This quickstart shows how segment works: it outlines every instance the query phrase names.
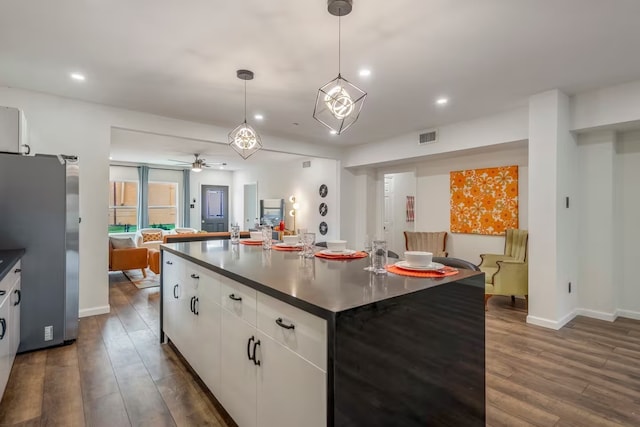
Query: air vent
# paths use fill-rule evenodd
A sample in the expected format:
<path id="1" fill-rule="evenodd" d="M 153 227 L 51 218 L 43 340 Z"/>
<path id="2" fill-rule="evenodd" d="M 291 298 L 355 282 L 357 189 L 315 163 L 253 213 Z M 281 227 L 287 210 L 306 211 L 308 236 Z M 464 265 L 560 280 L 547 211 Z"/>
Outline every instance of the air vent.
<path id="1" fill-rule="evenodd" d="M 437 142 L 437 130 L 428 130 L 430 131 L 425 131 L 419 134 L 419 144 L 423 145 L 424 144 L 429 144 Z"/>
<path id="2" fill-rule="evenodd" d="M 302 167 L 305 168 L 310 168 L 311 166 L 311 161 L 305 161 L 302 163 Z"/>

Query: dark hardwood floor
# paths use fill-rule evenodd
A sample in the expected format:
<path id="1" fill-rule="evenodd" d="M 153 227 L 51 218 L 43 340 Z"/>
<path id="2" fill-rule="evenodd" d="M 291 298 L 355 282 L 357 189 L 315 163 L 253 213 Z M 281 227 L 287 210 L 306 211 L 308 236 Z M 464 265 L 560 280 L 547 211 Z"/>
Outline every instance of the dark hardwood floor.
<path id="1" fill-rule="evenodd" d="M 0 426 L 103 426 L 107 427 L 130 426 L 227 426 L 206 393 L 169 345 L 159 345 L 159 287 L 138 290 L 122 273 L 110 273 L 111 314 L 81 318 L 78 341 L 71 345 L 23 354 L 17 356 L 0 408 Z"/>
<path id="2" fill-rule="evenodd" d="M 80 336 L 75 344 L 17 356 L 0 409 L 0 426 L 226 426 L 225 421 L 200 385 L 170 346 L 158 344 L 159 288 L 138 289 L 121 274 L 110 274 L 110 314 L 80 319 Z M 517 300 L 514 307 L 508 297 L 495 297 L 490 300 L 486 319 L 487 341 L 487 424 L 491 426 L 640 426 L 640 322 L 621 318 L 612 323 L 579 317 L 558 332 L 525 324 L 526 309 L 524 300 Z"/>
<path id="3" fill-rule="evenodd" d="M 640 321 L 621 318 L 612 323 L 579 316 L 558 331 L 525 324 L 526 312 L 526 301 L 517 299 L 513 307 L 508 297 L 495 297 L 489 300 L 489 310 L 486 316 L 486 349 L 487 425 L 494 426 L 640 426 Z"/>

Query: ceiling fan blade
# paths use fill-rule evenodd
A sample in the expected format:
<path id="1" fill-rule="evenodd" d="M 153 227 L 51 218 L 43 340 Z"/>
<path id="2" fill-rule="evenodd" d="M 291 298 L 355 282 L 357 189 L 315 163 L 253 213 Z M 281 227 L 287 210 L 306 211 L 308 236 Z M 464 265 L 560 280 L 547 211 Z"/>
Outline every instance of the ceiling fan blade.
<path id="1" fill-rule="evenodd" d="M 192 164 L 192 162 L 182 161 L 181 160 L 168 159 L 166 160 L 174 162 L 178 163 L 187 164 Z"/>

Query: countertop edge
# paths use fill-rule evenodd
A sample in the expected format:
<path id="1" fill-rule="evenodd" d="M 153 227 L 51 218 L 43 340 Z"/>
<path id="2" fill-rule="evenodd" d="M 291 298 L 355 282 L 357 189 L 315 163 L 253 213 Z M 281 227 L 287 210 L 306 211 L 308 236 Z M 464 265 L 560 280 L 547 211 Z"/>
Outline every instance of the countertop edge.
<path id="1" fill-rule="evenodd" d="M 20 260 L 25 253 L 25 249 L 14 249 L 10 250 L 0 250 L 0 259 L 4 260 L 0 265 L 0 280 L 3 280 L 4 278 L 18 261 Z"/>
<path id="2" fill-rule="evenodd" d="M 270 296 L 289 304 L 300 309 L 325 319 L 333 319 L 337 313 L 315 305 L 303 300 L 279 291 L 271 287 L 252 280 L 228 270 L 191 256 L 185 253 L 167 246 L 161 244 L 160 249 L 170 252 L 198 265 L 249 287 Z"/>

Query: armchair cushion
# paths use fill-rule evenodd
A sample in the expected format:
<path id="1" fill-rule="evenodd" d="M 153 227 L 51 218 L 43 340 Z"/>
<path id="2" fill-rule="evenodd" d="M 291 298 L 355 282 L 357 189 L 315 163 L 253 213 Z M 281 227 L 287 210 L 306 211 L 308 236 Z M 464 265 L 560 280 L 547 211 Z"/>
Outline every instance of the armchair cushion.
<path id="1" fill-rule="evenodd" d="M 135 243 L 132 238 L 129 237 L 125 238 L 120 238 L 110 237 L 110 243 L 113 249 L 117 249 L 134 248 L 136 247 Z"/>

